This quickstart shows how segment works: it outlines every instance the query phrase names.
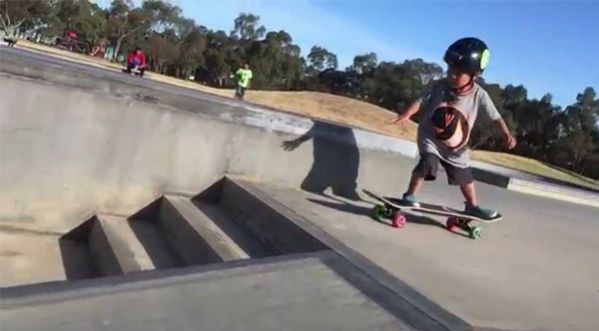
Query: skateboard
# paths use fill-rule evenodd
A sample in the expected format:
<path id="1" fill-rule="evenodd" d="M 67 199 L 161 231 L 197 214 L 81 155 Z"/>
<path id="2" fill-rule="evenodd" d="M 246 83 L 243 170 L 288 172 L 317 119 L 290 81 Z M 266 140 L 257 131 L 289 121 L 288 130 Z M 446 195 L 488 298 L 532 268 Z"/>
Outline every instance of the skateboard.
<path id="1" fill-rule="evenodd" d="M 496 222 L 502 219 L 502 215 L 498 214 L 495 218 L 489 219 L 480 218 L 449 207 L 421 202 L 419 207 L 402 204 L 400 199 L 390 197 L 380 196 L 364 189 L 363 192 L 369 196 L 383 204 L 376 204 L 371 211 L 371 217 L 379 222 L 384 218 L 388 218 L 392 220 L 391 226 L 398 228 L 402 228 L 406 226 L 406 218 L 402 211 L 414 211 L 448 217 L 445 226 L 447 230 L 454 232 L 458 229 L 466 231 L 469 237 L 476 240 L 480 238 L 482 234 L 482 227 L 478 225 L 471 225 L 472 220 L 484 223 L 491 223 Z"/>
<path id="2" fill-rule="evenodd" d="M 141 71 L 140 71 L 137 69 L 132 69 L 130 74 L 127 70 L 128 69 L 122 69 L 123 74 L 124 73 L 127 73 L 134 76 L 141 76 Z"/>

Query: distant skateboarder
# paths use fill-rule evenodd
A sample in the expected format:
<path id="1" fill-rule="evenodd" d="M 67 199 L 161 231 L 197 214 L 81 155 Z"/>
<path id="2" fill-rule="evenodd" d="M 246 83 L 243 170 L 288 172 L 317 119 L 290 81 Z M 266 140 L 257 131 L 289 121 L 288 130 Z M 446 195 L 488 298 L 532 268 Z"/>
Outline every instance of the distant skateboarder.
<path id="1" fill-rule="evenodd" d="M 250 84 L 251 79 L 253 78 L 253 74 L 247 62 L 244 62 L 243 68 L 239 68 L 234 76 L 236 81 L 236 90 L 235 97 L 241 100 L 244 100 L 245 93 Z"/>
<path id="2" fill-rule="evenodd" d="M 465 199 L 465 213 L 485 219 L 495 218 L 498 212 L 480 207 L 477 201 L 474 182 L 470 167 L 468 146 L 471 130 L 481 109 L 495 122 L 502 132 L 508 149 L 515 147 L 516 142 L 486 91 L 475 82 L 475 78 L 482 73 L 488 64 L 490 53 L 485 43 L 477 38 L 463 38 L 453 43 L 446 51 L 444 59 L 448 66 L 447 77 L 436 83 L 403 113 L 393 121 L 402 124 L 421 109 L 423 114 L 418 126 L 418 146 L 421 159 L 414 169 L 408 189 L 403 195 L 401 203 L 412 206 L 419 206 L 416 196 L 424 181 L 435 180 L 439 161 L 445 169 L 449 184 L 459 186 Z"/>
<path id="3" fill-rule="evenodd" d="M 3 37 L 4 42 L 6 42 L 9 48 L 10 46 L 11 48 L 15 46 L 17 42 L 17 38 L 10 36 L 7 36 Z"/>
<path id="4" fill-rule="evenodd" d="M 144 52 L 137 46 L 136 49 L 128 53 L 127 58 L 127 65 L 126 72 L 130 74 L 134 68 L 139 71 L 139 77 L 143 77 L 146 66 L 146 58 Z"/>

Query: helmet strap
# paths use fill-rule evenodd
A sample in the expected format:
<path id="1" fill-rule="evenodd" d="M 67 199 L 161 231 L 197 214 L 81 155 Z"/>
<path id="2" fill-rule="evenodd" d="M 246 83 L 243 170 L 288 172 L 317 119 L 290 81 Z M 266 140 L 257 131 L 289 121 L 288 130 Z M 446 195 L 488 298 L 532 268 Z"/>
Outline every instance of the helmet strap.
<path id="1" fill-rule="evenodd" d="M 456 94 L 457 95 L 464 95 L 468 93 L 473 88 L 474 84 L 474 77 L 472 76 L 470 76 L 470 80 L 465 84 L 459 87 L 453 88 L 452 87 L 452 92 Z"/>

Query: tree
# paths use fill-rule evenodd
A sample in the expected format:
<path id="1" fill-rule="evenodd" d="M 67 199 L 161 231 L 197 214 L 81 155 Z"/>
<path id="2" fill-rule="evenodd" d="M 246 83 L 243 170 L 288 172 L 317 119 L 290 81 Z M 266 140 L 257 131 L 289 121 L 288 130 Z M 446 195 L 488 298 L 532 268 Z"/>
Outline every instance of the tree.
<path id="1" fill-rule="evenodd" d="M 595 176 L 599 175 L 595 172 L 597 167 L 593 168 L 592 163 L 599 159 L 599 130 L 597 127 L 597 122 L 599 115 L 599 101 L 593 88 L 588 87 L 582 93 L 578 94 L 576 103 L 567 107 L 565 111 L 559 115 L 559 125 L 556 130 L 558 134 L 559 138 L 552 146 L 552 152 L 549 159 L 554 163 L 576 171 L 581 174 L 590 171 Z"/>
<path id="2" fill-rule="evenodd" d="M 204 54 L 207 44 L 206 27 L 194 27 L 183 40 L 180 46 L 180 51 L 179 58 L 177 62 L 180 72 L 178 76 L 189 77 L 191 73 L 195 72 L 197 68 L 203 64 L 204 60 Z"/>
<path id="3" fill-rule="evenodd" d="M 177 24 L 179 24 L 182 18 L 182 12 L 180 8 L 168 2 L 160 0 L 145 0 L 142 5 L 142 9 L 150 21 L 150 29 L 156 33 L 162 33 L 168 30 L 175 30 Z"/>
<path id="4" fill-rule="evenodd" d="M 577 95 L 577 102 L 571 106 L 566 111 L 576 118 L 578 125 L 578 129 L 587 134 L 590 134 L 597 129 L 597 122 L 599 119 L 599 101 L 596 99 L 597 95 L 592 87 L 587 87 L 583 92 Z"/>
<path id="5" fill-rule="evenodd" d="M 260 41 L 253 41 L 247 51 L 247 59 L 251 65 L 254 72 L 253 85 L 258 88 L 279 88 L 287 89 L 296 85 L 301 77 L 302 64 L 299 57 L 300 49 L 297 45 L 294 45 L 291 36 L 285 31 L 271 32 L 267 34 L 265 39 Z"/>
<path id="6" fill-rule="evenodd" d="M 366 76 L 370 74 L 376 67 L 378 62 L 377 55 L 373 52 L 361 55 L 356 55 L 353 60 L 353 65 L 347 68 L 346 71 L 353 72 L 357 74 Z"/>
<path id="7" fill-rule="evenodd" d="M 241 13 L 234 21 L 234 29 L 231 31 L 230 36 L 239 40 L 244 41 L 248 40 L 252 41 L 260 39 L 265 35 L 266 31 L 265 27 L 260 25 L 259 24 L 260 17 L 252 14 L 246 13 Z"/>
<path id="8" fill-rule="evenodd" d="M 207 42 L 206 49 L 204 52 L 204 61 L 205 65 L 201 69 L 201 74 L 196 74 L 196 79 L 208 82 L 219 87 L 224 87 L 226 77 L 231 73 L 231 69 L 229 62 L 232 57 L 234 49 L 234 41 L 223 31 L 209 31 L 207 34 Z M 240 59 L 236 59 L 239 64 Z"/>
<path id="9" fill-rule="evenodd" d="M 39 25 L 49 18 L 49 15 L 52 9 L 48 1 L 40 0 L 0 0 L 0 22 L 2 30 L 9 36 L 14 38 L 21 26 L 28 23 L 31 25 Z"/>
<path id="10" fill-rule="evenodd" d="M 149 20 L 146 12 L 138 8 L 130 9 L 130 5 L 123 0 L 114 0 L 109 9 L 109 15 L 107 25 L 107 37 L 115 49 L 111 60 L 115 60 L 118 56 L 123 43 L 126 39 L 138 34 L 138 37 L 145 34 L 149 26 Z"/>
<path id="11" fill-rule="evenodd" d="M 157 33 L 152 33 L 145 42 L 143 47 L 148 57 L 148 65 L 151 70 L 160 73 L 164 73 L 168 65 L 176 62 L 180 55 L 179 48 L 175 47 L 168 39 Z"/>
<path id="12" fill-rule="evenodd" d="M 502 104 L 505 110 L 510 113 L 514 114 L 517 107 L 521 104 L 527 101 L 527 91 L 525 87 L 521 85 L 515 86 L 508 84 L 503 90 L 501 94 L 501 99 L 503 100 Z"/>
<path id="13" fill-rule="evenodd" d="M 309 54 L 308 55 L 308 59 L 310 63 L 309 70 L 312 71 L 312 74 L 317 74 L 323 71 L 332 69 L 336 71 L 338 64 L 337 56 L 333 53 L 330 52 L 325 48 L 318 46 L 313 46 Z"/>

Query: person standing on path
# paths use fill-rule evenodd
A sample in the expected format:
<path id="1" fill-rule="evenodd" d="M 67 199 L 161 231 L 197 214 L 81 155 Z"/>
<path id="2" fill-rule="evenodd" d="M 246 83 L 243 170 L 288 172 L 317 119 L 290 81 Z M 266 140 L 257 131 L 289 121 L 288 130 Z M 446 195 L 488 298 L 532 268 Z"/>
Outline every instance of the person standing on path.
<path id="1" fill-rule="evenodd" d="M 236 85 L 236 90 L 235 97 L 243 101 L 245 94 L 246 90 L 249 88 L 250 84 L 253 74 L 248 63 L 245 61 L 243 67 L 238 69 L 235 75 Z"/>

